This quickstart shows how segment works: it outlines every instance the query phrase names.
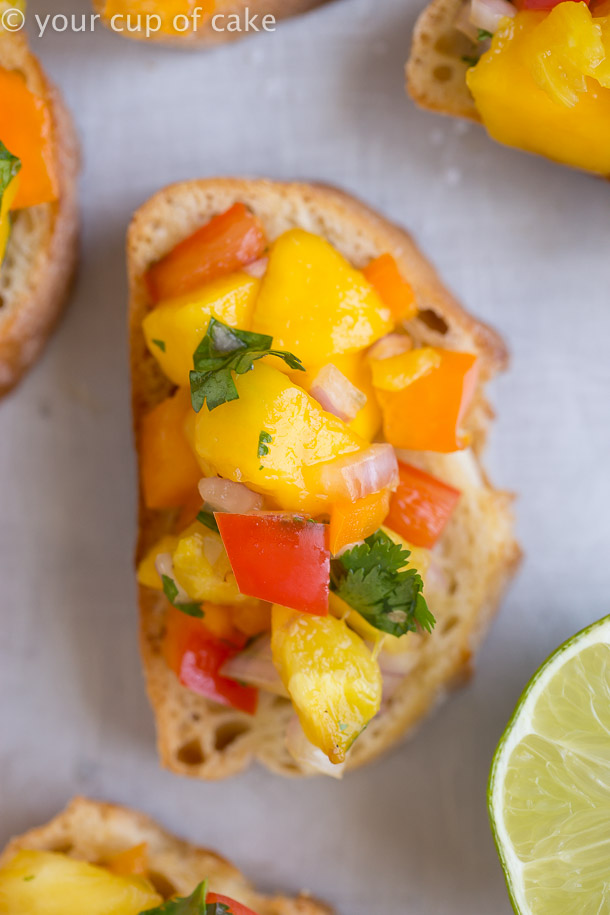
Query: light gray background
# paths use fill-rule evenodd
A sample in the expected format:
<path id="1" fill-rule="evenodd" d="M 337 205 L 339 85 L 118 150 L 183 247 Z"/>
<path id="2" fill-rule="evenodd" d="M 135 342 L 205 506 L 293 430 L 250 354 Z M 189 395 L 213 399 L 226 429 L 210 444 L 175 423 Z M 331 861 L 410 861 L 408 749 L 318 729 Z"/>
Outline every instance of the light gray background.
<path id="1" fill-rule="evenodd" d="M 484 790 L 492 752 L 524 683 L 547 654 L 571 633 L 608 612 L 610 523 L 609 188 L 597 180 L 494 145 L 480 129 L 418 111 L 403 93 L 403 66 L 418 5 L 403 0 L 340 0 L 268 34 L 203 54 L 138 46 L 99 29 L 93 34 L 49 34 L 33 44 L 73 108 L 82 141 L 83 258 L 70 309 L 40 364 L 0 410 L 0 841 L 51 816 L 77 791 L 142 807 L 176 832 L 224 851 L 265 888 L 310 889 L 335 904 L 342 915 L 485 915 L 510 911 L 487 822 Z M 226 783 L 198 784 L 159 770 L 155 757 L 153 723 L 144 691 L 136 643 L 135 593 L 131 561 L 134 538 L 134 474 L 128 402 L 123 241 L 130 212 L 157 188 L 172 180 L 218 174 L 308 177 L 339 183 L 411 229 L 451 286 L 474 312 L 502 329 L 514 354 L 511 371 L 493 386 L 498 418 L 487 459 L 495 482 L 518 492 L 519 530 L 528 558 L 480 655 L 476 680 L 422 726 L 415 740 L 345 781 L 283 781 L 257 768 Z M 30 12 L 82 12 L 84 0 L 30 0 Z"/>

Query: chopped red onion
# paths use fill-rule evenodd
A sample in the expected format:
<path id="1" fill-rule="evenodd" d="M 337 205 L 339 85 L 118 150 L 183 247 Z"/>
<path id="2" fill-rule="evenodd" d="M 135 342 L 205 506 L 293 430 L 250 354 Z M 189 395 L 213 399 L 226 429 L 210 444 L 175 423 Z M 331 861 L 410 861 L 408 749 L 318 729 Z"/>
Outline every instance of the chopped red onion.
<path id="1" fill-rule="evenodd" d="M 250 490 L 246 485 L 218 477 L 207 477 L 200 480 L 199 485 L 199 491 L 202 498 L 213 510 L 225 512 L 244 514 L 261 508 L 263 504 L 263 499 L 261 495 Z"/>
<path id="2" fill-rule="evenodd" d="M 366 395 L 350 382 L 348 378 L 333 364 L 329 363 L 319 370 L 312 384 L 309 392 L 320 404 L 324 410 L 336 416 L 346 422 L 351 422 L 368 401 Z"/>
<path id="3" fill-rule="evenodd" d="M 399 480 L 397 459 L 393 448 L 389 443 L 375 444 L 363 450 L 343 456 L 325 464 L 320 469 L 321 488 L 331 500 L 340 499 L 354 501 L 386 488 L 396 488 Z"/>

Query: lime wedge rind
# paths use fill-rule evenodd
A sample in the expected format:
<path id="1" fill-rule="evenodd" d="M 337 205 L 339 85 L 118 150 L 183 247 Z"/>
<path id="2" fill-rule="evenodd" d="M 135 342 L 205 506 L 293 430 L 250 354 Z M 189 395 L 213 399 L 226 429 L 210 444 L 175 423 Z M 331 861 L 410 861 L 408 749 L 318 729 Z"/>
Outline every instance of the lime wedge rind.
<path id="1" fill-rule="evenodd" d="M 586 648 L 604 642 L 610 645 L 610 616 L 607 616 L 582 630 L 562 644 L 538 669 L 527 684 L 503 733 L 493 758 L 488 785 L 488 813 L 494 840 L 503 870 L 511 904 L 517 915 L 531 915 L 531 910 L 525 897 L 523 875 L 526 865 L 521 861 L 515 852 L 502 816 L 503 804 L 502 790 L 504 783 L 503 774 L 513 751 L 523 738 L 538 733 L 533 727 L 533 718 L 536 705 L 546 685 L 559 669 Z"/>

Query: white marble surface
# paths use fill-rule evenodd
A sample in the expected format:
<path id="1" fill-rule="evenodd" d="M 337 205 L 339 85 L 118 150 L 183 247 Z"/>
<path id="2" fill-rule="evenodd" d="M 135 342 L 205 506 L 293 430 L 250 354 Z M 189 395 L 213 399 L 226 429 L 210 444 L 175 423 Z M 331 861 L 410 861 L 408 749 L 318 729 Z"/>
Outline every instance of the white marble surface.
<path id="1" fill-rule="evenodd" d="M 38 367 L 0 410 L 0 840 L 49 817 L 76 791 L 147 809 L 173 830 L 225 851 L 265 888 L 309 888 L 336 905 L 341 915 L 485 915 L 510 912 L 487 821 L 484 789 L 492 751 L 524 683 L 542 659 L 565 637 L 608 611 L 610 521 L 609 188 L 600 182 L 492 144 L 481 130 L 417 111 L 402 93 L 402 70 L 418 5 L 400 0 L 339 0 L 306 17 L 284 24 L 277 32 L 209 53 L 184 53 L 134 45 L 99 29 L 95 34 L 47 34 L 33 45 L 63 89 L 76 117 L 83 145 L 83 254 L 79 278 L 65 319 Z M 152 721 L 140 674 L 131 558 L 134 538 L 134 472 L 128 413 L 123 236 L 131 211 L 159 186 L 180 178 L 231 173 L 310 177 L 339 183 L 411 228 L 450 284 L 474 312 L 503 329 L 514 355 L 511 372 L 493 386 L 498 418 L 488 458 L 495 481 L 518 492 L 519 530 L 528 558 L 480 657 L 475 681 L 422 726 L 415 740 L 341 784 L 326 781 L 284 782 L 259 769 L 224 784 L 197 784 L 161 771 L 156 764 Z M 30 0 L 30 12 L 80 12 L 86 0 Z"/>

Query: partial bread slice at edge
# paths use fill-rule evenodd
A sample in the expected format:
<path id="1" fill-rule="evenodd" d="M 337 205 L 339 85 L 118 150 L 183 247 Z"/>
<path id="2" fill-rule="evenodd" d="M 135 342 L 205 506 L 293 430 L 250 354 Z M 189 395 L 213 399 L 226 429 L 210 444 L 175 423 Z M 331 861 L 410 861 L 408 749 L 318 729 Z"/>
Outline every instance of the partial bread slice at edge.
<path id="1" fill-rule="evenodd" d="M 49 103 L 52 115 L 55 155 L 59 184 L 59 201 L 23 209 L 14 214 L 12 229 L 4 261 L 0 269 L 0 397 L 14 387 L 40 354 L 59 317 L 65 303 L 77 260 L 78 230 L 77 179 L 79 164 L 78 144 L 71 118 L 57 91 L 47 79 L 23 35 L 3 32 L 0 28 L 0 66 L 22 73 L 30 89 Z"/>
<path id="2" fill-rule="evenodd" d="M 179 183 L 160 191 L 136 212 L 128 233 L 128 257 L 130 284 L 130 338 L 135 438 L 139 454 L 140 418 L 173 389 L 144 345 L 141 322 L 150 304 L 143 278 L 148 267 L 213 216 L 241 200 L 261 218 L 270 240 L 296 225 L 325 237 L 357 267 L 382 253 L 390 252 L 414 288 L 421 315 L 407 325 L 416 342 L 477 352 L 481 365 L 481 382 L 469 419 L 475 452 L 480 452 L 492 415 L 484 396 L 484 383 L 507 364 L 507 352 L 496 332 L 472 318 L 442 285 L 435 272 L 407 234 L 349 195 L 322 185 L 222 178 Z M 435 554 L 436 571 L 425 584 L 429 603 L 439 622 L 434 635 L 422 639 L 418 668 L 406 678 L 384 713 L 371 722 L 350 753 L 349 767 L 360 766 L 386 750 L 409 731 L 454 683 L 469 671 L 473 653 L 507 583 L 519 562 L 520 550 L 512 534 L 511 496 L 492 489 L 475 454 L 441 455 L 422 453 L 406 456 L 462 490 L 462 499 Z M 157 592 L 140 586 L 141 644 L 149 695 L 156 715 L 159 752 L 164 765 L 176 772 L 202 778 L 222 778 L 237 772 L 256 759 L 281 775 L 304 775 L 285 748 L 285 729 L 293 711 L 284 699 L 263 693 L 255 718 L 215 704 L 182 687 L 161 656 L 166 600 Z M 146 510 L 140 494 L 138 559 L 173 525 L 176 513 Z"/>
<path id="3" fill-rule="evenodd" d="M 461 57 L 473 53 L 473 43 L 456 29 L 454 24 L 464 0 L 433 0 L 418 17 L 413 35 L 411 51 L 406 67 L 407 91 L 421 107 L 452 116 L 461 117 L 480 122 L 480 117 L 466 83 L 466 73 L 469 66 Z"/>
<path id="4" fill-rule="evenodd" d="M 72 800 L 65 810 L 48 823 L 13 839 L 0 855 L 0 866 L 4 865 L 21 849 L 62 852 L 73 858 L 103 865 L 112 856 L 145 842 L 148 847 L 150 878 L 161 895 L 190 895 L 201 881 L 208 879 L 210 891 L 226 895 L 247 906 L 259 915 L 332 915 L 331 910 L 305 894 L 293 899 L 281 896 L 276 897 L 261 895 L 234 866 L 216 853 L 177 838 L 164 830 L 152 818 L 121 806 L 77 797 Z"/>
<path id="5" fill-rule="evenodd" d="M 277 21 L 303 14 L 331 1 L 329 0 L 217 0 L 214 13 L 226 16 L 239 16 L 240 30 L 226 28 L 227 18 L 222 21 L 224 28 L 216 30 L 212 27 L 212 18 L 207 18 L 197 30 L 174 34 L 152 33 L 148 39 L 144 32 L 116 31 L 119 36 L 133 39 L 178 47 L 189 47 L 193 48 L 211 46 L 235 41 L 255 34 L 252 28 L 246 31 L 246 24 L 248 16 L 258 15 L 257 23 L 259 30 L 263 31 L 262 18 L 267 15 L 274 16 Z M 102 16 L 102 21 L 112 30 L 110 23 L 102 14 L 106 0 L 93 0 L 94 10 Z"/>

